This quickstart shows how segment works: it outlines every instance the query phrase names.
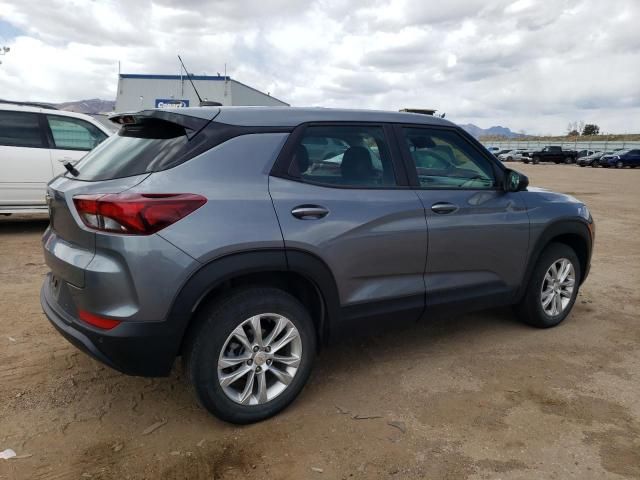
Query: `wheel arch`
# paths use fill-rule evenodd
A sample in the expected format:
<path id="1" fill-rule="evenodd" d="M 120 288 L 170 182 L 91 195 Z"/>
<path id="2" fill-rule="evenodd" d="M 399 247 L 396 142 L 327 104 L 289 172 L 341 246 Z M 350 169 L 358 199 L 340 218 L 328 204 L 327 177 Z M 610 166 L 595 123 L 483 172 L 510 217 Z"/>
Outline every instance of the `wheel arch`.
<path id="1" fill-rule="evenodd" d="M 529 257 L 523 280 L 517 296 L 518 301 L 522 298 L 525 293 L 534 270 L 542 252 L 550 243 L 562 243 L 572 248 L 578 257 L 581 271 L 580 284 L 584 282 L 589 273 L 592 248 L 592 240 L 590 230 L 586 222 L 578 219 L 563 219 L 555 222 L 545 228 L 536 241 Z"/>
<path id="2" fill-rule="evenodd" d="M 191 335 L 197 328 L 197 312 L 206 303 L 220 297 L 233 288 L 252 285 L 275 286 L 291 294 L 304 304 L 313 320 L 319 344 L 327 343 L 331 324 L 339 313 L 339 302 L 336 284 L 330 270 L 323 261 L 310 253 L 296 250 L 271 249 L 234 253 L 214 260 L 204 265 L 190 277 L 182 287 L 172 305 L 168 320 L 175 325 L 175 332 L 179 337 L 179 355 Z"/>

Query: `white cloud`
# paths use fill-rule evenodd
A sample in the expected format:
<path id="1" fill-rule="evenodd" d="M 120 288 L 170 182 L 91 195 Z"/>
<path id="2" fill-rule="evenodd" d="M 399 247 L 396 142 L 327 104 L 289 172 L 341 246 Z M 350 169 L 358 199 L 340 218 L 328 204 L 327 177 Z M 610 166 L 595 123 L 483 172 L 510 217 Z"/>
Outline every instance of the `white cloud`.
<path id="1" fill-rule="evenodd" d="M 125 73 L 178 73 L 176 54 L 181 53 L 191 71 L 212 74 L 222 71 L 226 62 L 229 75 L 293 104 L 396 109 L 404 107 L 432 107 L 447 112 L 447 117 L 462 123 L 473 122 L 485 127 L 500 124 L 534 133 L 561 133 L 570 120 L 598 122 L 604 131 L 640 131 L 640 36 L 637 32 L 640 4 L 637 0 L 517 0 L 450 0 L 436 3 L 417 0 L 319 0 L 304 2 L 293 0 L 237 0 L 205 2 L 194 0 L 159 0 L 75 2 L 71 0 L 0 0 L 0 39 L 12 48 L 0 67 L 0 97 L 25 100 L 62 101 L 93 97 L 114 98 L 117 81 L 117 61 Z"/>

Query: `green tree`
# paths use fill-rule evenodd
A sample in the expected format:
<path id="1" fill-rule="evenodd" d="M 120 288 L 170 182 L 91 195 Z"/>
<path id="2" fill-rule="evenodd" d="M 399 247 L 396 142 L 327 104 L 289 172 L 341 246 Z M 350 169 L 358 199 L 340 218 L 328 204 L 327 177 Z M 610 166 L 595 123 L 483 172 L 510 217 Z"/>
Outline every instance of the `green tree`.
<path id="1" fill-rule="evenodd" d="M 583 129 L 582 134 L 583 135 L 597 135 L 600 133 L 600 129 L 598 125 L 594 124 L 586 124 Z"/>

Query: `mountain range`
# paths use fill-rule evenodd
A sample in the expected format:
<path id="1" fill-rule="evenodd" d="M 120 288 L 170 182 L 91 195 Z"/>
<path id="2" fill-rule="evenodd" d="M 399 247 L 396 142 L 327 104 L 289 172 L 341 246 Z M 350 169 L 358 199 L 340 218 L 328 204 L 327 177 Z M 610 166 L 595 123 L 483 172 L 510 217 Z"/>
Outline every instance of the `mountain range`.
<path id="1" fill-rule="evenodd" d="M 460 126 L 470 134 L 476 138 L 484 137 L 489 136 L 498 137 L 513 138 L 525 136 L 524 134 L 513 132 L 509 128 L 501 126 L 493 126 L 489 128 L 484 129 L 473 124 L 461 124 Z"/>
<path id="2" fill-rule="evenodd" d="M 115 101 L 96 99 L 87 99 L 85 100 L 75 101 L 53 104 L 57 108 L 62 110 L 88 114 L 108 113 L 113 111 L 115 106 Z"/>

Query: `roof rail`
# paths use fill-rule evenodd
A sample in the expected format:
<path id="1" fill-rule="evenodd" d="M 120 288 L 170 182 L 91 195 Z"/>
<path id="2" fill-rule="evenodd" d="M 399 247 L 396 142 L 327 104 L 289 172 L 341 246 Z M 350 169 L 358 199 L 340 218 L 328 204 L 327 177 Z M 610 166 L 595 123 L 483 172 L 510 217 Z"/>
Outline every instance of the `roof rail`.
<path id="1" fill-rule="evenodd" d="M 59 110 L 58 108 L 52 105 L 43 103 L 36 102 L 32 102 L 12 101 L 8 100 L 0 99 L 0 104 L 9 104 L 13 105 L 26 106 L 35 107 L 54 110 Z"/>
<path id="2" fill-rule="evenodd" d="M 415 113 L 420 114 L 429 115 L 433 116 L 435 114 L 436 110 L 437 109 L 416 108 L 404 108 L 399 110 L 400 112 Z"/>

